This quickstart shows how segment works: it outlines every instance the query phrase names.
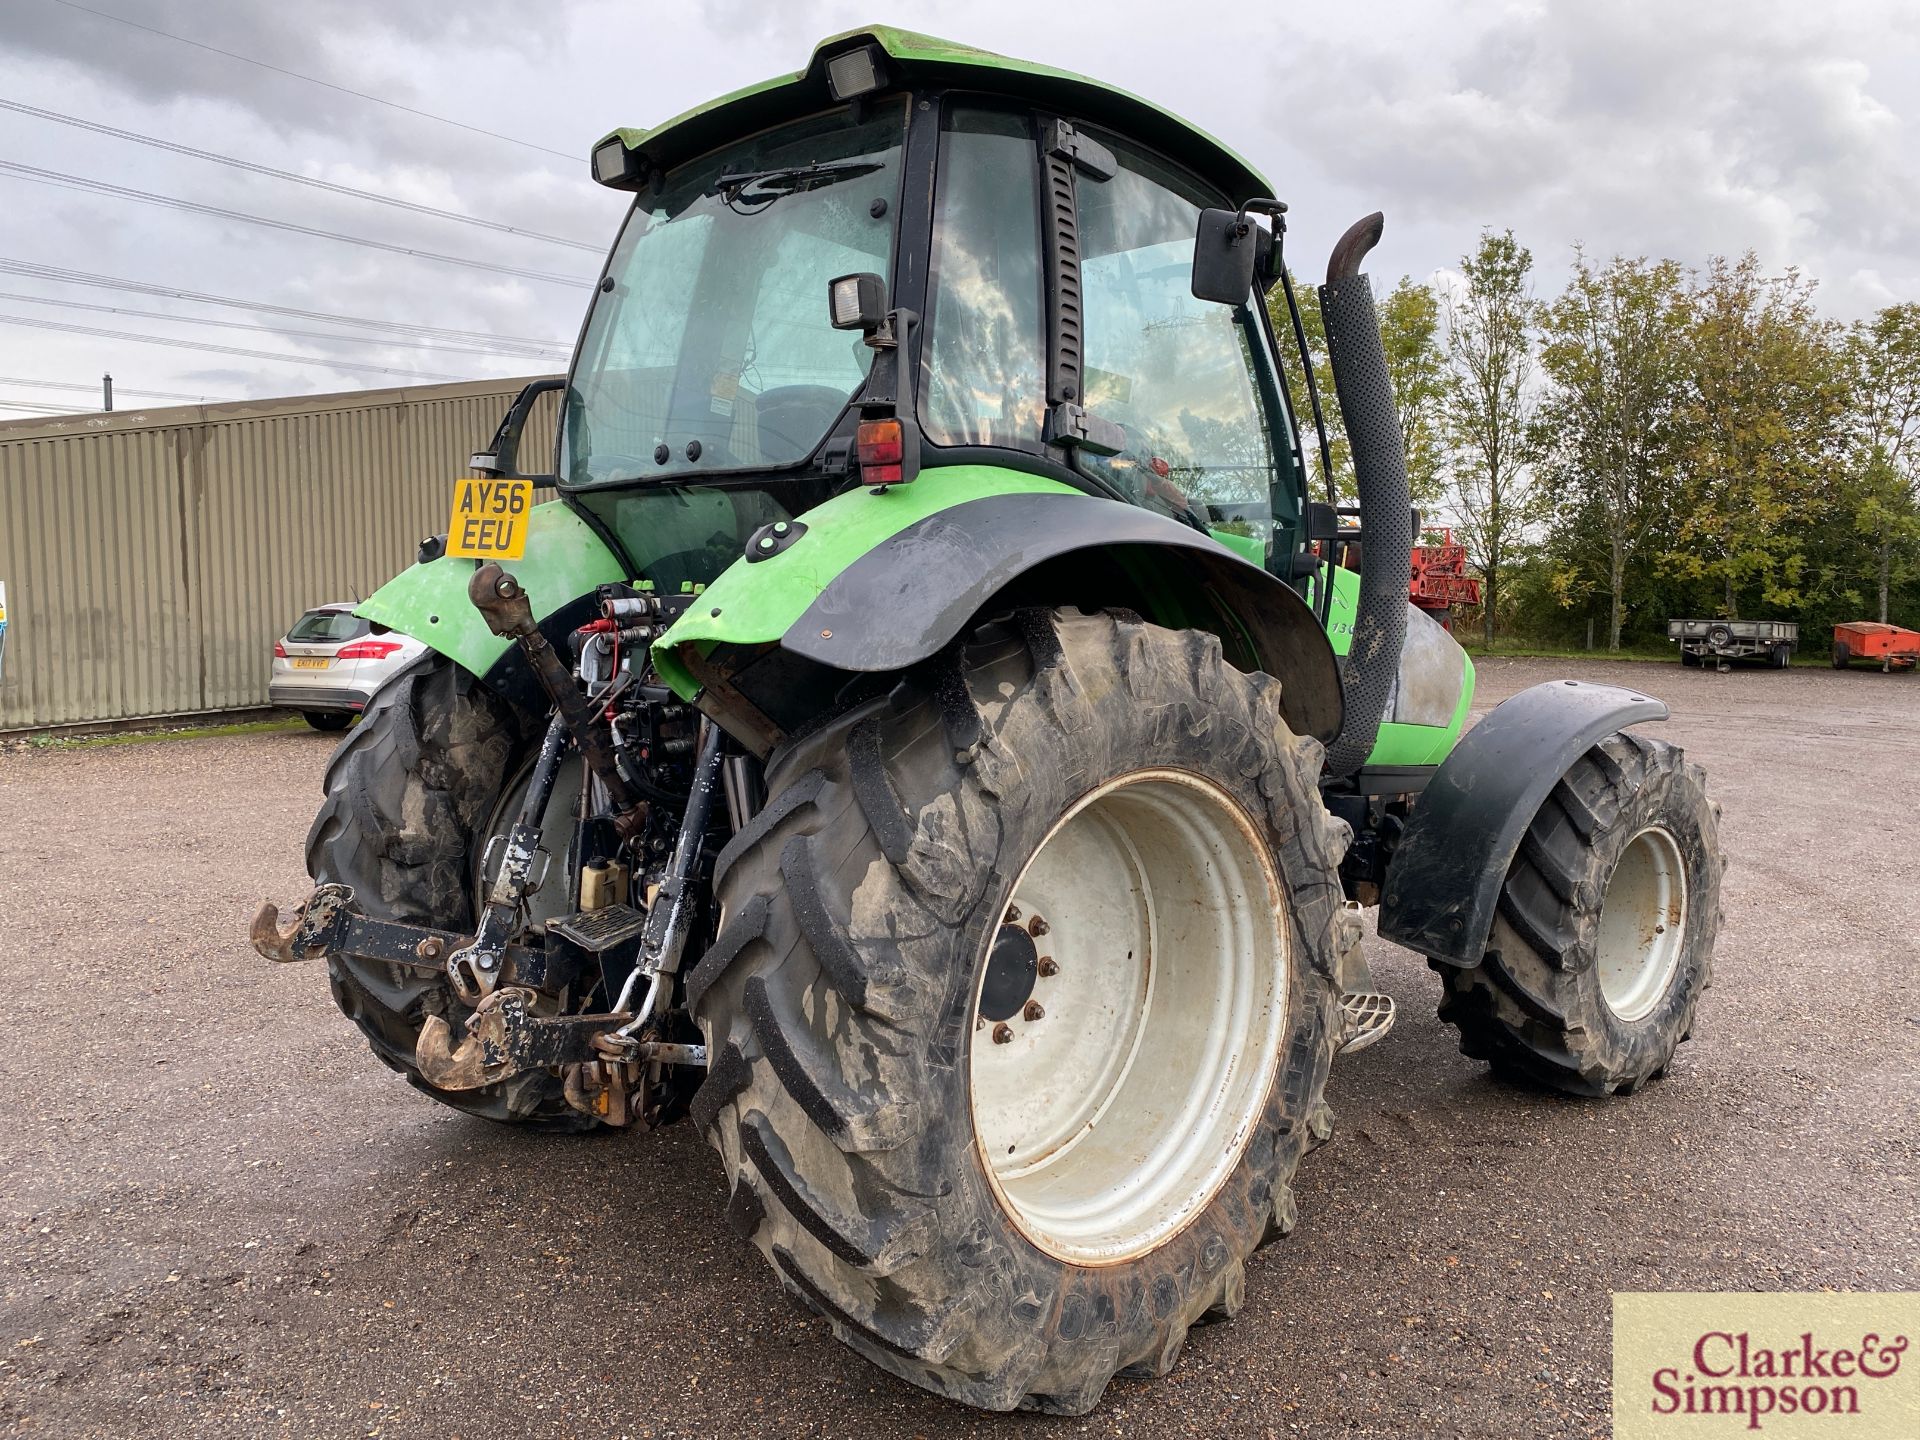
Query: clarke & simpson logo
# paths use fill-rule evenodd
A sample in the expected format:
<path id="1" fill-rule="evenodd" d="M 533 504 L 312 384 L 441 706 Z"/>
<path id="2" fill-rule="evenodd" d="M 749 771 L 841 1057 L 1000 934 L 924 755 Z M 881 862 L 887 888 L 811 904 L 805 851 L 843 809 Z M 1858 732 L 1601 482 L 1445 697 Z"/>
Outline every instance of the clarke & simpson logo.
<path id="1" fill-rule="evenodd" d="M 1824 1435 L 1839 1440 L 1920 1437 L 1920 1380 L 1907 1356 L 1911 1337 L 1920 1333 L 1920 1297 L 1912 1294 L 1616 1294 L 1614 1310 L 1614 1412 L 1616 1440 L 1685 1440 L 1689 1437 L 1759 1432 L 1781 1440 Z"/>

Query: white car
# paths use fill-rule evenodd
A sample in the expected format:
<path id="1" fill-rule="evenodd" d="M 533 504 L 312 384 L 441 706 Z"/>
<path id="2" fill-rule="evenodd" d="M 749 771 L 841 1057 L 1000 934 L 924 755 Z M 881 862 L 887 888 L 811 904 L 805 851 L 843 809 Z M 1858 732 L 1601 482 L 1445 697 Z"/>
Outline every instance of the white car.
<path id="1" fill-rule="evenodd" d="M 270 705 L 300 711 L 311 727 L 325 732 L 346 729 L 383 683 L 424 652 L 427 647 L 411 637 L 389 631 L 353 614 L 353 604 L 333 603 L 307 610 L 274 647 L 269 688 Z"/>

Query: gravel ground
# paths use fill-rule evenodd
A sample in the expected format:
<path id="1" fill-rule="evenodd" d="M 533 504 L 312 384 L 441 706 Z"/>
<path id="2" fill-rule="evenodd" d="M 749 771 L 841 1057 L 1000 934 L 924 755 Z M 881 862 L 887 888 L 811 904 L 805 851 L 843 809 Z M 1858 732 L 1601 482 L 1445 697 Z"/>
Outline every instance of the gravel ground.
<path id="1" fill-rule="evenodd" d="M 1628 1101 L 1582 1102 L 1507 1088 L 1458 1055 L 1423 962 L 1376 945 L 1375 970 L 1404 1008 L 1388 1042 L 1337 1064 L 1329 1090 L 1339 1130 L 1302 1168 L 1299 1230 L 1249 1265 L 1247 1308 L 1235 1323 L 1199 1332 L 1167 1380 L 1115 1383 L 1094 1415 L 1070 1421 L 974 1415 L 916 1393 L 868 1368 L 783 1295 L 756 1253 L 723 1225 L 719 1166 L 684 1125 L 648 1137 L 527 1138 L 435 1107 L 377 1064 L 331 1002 L 319 967 L 271 967 L 243 938 L 256 902 L 305 895 L 300 848 L 331 741 L 299 732 L 0 755 L 0 969 L 11 988 L 0 1075 L 9 1102 L 0 1134 L 0 1422 L 26 1435 L 570 1436 L 1103 1434 L 1606 1435 L 1611 1290 L 1920 1289 L 1920 1199 L 1915 1186 L 1920 1030 L 1908 881 L 1920 838 L 1920 680 L 1866 673 L 1736 671 L 1511 660 L 1481 667 L 1486 703 L 1559 673 L 1653 687 L 1678 713 L 1663 731 L 1707 766 L 1731 860 L 1715 986 L 1669 1078 Z"/>

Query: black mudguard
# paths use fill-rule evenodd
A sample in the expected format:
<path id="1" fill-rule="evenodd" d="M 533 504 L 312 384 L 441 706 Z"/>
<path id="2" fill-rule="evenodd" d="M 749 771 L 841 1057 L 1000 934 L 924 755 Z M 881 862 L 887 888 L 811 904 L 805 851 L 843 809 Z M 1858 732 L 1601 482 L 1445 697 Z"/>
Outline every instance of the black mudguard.
<path id="1" fill-rule="evenodd" d="M 1309 606 L 1294 589 L 1195 529 L 1137 506 L 1079 496 L 1017 493 L 969 500 L 918 522 L 877 545 L 836 576 L 783 636 L 780 648 L 837 671 L 873 673 L 900 671 L 937 653 L 1002 594 L 1026 604 L 1128 605 L 1156 623 L 1178 625 L 1177 610 L 1202 619 L 1187 626 L 1221 633 L 1230 662 L 1269 673 L 1282 682 L 1282 710 L 1294 731 L 1328 741 L 1339 733 L 1342 718 L 1340 677 L 1334 651 Z"/>
<path id="2" fill-rule="evenodd" d="M 1558 781 L 1587 749 L 1606 736 L 1634 724 L 1668 718 L 1665 703 L 1623 688 L 1561 680 L 1534 686 L 1499 705 L 1465 735 L 1421 794 L 1390 864 L 1378 924 L 1380 936 L 1444 963 L 1468 969 L 1482 960 L 1501 888 L 1527 827 Z"/>

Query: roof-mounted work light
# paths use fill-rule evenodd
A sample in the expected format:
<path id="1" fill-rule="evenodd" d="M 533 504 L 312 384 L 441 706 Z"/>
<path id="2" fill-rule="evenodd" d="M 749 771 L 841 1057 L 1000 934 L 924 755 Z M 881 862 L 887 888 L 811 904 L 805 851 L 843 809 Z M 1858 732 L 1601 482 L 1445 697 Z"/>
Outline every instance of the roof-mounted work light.
<path id="1" fill-rule="evenodd" d="M 644 163 L 638 153 L 629 148 L 624 138 L 618 131 L 596 144 L 591 155 L 591 167 L 594 180 L 603 186 L 629 188 L 641 179 L 644 173 Z"/>
<path id="2" fill-rule="evenodd" d="M 886 82 L 885 64 L 878 46 L 866 45 L 833 57 L 826 62 L 827 83 L 832 97 L 837 101 L 847 101 L 881 90 Z"/>

